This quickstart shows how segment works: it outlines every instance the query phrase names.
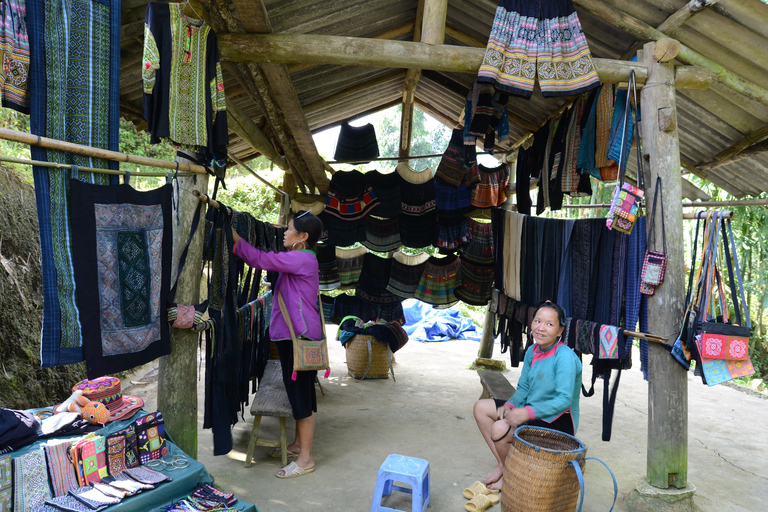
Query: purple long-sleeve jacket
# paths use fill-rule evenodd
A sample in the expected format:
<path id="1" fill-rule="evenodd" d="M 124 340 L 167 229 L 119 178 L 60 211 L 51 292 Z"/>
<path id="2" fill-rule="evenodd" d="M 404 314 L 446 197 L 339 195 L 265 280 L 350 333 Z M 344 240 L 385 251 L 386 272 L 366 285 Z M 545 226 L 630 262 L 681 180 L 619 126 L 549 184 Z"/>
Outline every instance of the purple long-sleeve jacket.
<path id="1" fill-rule="evenodd" d="M 318 306 L 319 274 L 318 263 L 315 253 L 309 250 L 300 250 L 276 253 L 263 251 L 255 248 L 241 238 L 235 245 L 233 252 L 251 267 L 280 273 L 273 291 L 273 305 L 269 329 L 271 340 L 282 340 L 291 339 L 291 334 L 281 312 L 277 298 L 281 293 L 296 335 L 315 340 L 322 340 L 323 332 Z"/>

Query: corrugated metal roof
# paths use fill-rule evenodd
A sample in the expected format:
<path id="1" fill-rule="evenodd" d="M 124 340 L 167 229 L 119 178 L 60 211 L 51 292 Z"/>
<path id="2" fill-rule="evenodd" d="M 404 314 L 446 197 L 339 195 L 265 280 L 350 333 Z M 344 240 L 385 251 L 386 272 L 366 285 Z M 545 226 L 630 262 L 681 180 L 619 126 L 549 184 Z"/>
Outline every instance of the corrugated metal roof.
<path id="1" fill-rule="evenodd" d="M 747 80 L 763 86 L 768 83 L 768 5 L 758 0 L 722 0 L 695 14 L 669 35 L 688 47 Z M 290 65 L 287 70 L 310 129 L 316 131 L 396 103 L 402 98 L 405 70 L 396 69 L 319 65 Z M 272 32 L 370 37 L 397 30 L 397 39 L 412 40 L 418 0 L 262 0 Z M 712 161 L 716 155 L 755 131 L 768 126 L 768 106 L 734 92 L 723 84 L 714 83 L 708 90 L 678 90 L 677 101 L 681 156 L 684 161 L 697 165 Z M 141 62 L 145 0 L 123 0 L 121 98 L 126 116 L 140 123 L 137 113 L 142 109 Z M 466 74 L 424 71 L 415 92 L 416 104 L 452 128 L 458 123 L 467 91 L 474 77 Z M 448 0 L 446 44 L 461 45 L 486 43 L 498 2 L 492 0 Z M 758 195 L 768 189 L 768 155 L 759 154 L 706 171 L 709 180 L 737 197 Z M 574 0 L 594 58 L 625 59 L 645 42 L 585 10 Z M 508 104 L 512 142 L 518 140 L 540 125 L 569 99 L 544 99 L 537 90 L 530 100 L 511 98 Z M 653 27 L 657 27 L 686 4 L 688 0 L 602 0 L 603 4 L 610 5 Z M 226 94 L 274 139 L 273 133 L 256 99 L 257 92 L 241 85 L 231 72 L 233 67 L 225 66 Z M 255 151 L 233 134 L 229 150 L 239 157 L 247 159 L 256 155 Z M 233 14 L 236 26 L 236 8 L 223 0 L 216 0 L 215 7 Z M 259 1 L 240 0 L 239 4 L 261 9 Z"/>

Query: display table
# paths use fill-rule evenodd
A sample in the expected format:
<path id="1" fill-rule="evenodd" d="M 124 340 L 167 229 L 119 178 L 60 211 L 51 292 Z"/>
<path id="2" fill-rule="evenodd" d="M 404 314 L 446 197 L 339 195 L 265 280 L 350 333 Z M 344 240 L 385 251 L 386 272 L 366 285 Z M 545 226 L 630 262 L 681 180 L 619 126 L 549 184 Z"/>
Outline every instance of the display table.
<path id="1" fill-rule="evenodd" d="M 168 437 L 166 442 L 170 455 L 182 455 L 188 458 L 190 463 L 188 467 L 171 471 L 165 470 L 160 471 L 174 480 L 159 484 L 152 490 L 146 490 L 134 496 L 125 498 L 121 503 L 107 507 L 103 512 L 164 512 L 167 507 L 188 495 L 200 484 L 207 483 L 212 484 L 212 479 L 204 465 L 186 454 L 176 445 Z M 106 427 L 94 432 L 99 435 L 105 436 L 128 427 L 132 422 L 149 413 L 142 409 L 129 419 L 110 423 Z M 50 441 L 75 439 L 82 436 L 74 436 L 56 437 L 41 439 L 32 444 L 10 453 L 13 458 L 17 457 L 32 451 L 41 449 L 42 444 Z M 238 498 L 238 502 L 230 509 L 246 512 L 259 512 L 253 504 L 243 501 Z M 41 409 L 29 411 L 35 413 Z"/>

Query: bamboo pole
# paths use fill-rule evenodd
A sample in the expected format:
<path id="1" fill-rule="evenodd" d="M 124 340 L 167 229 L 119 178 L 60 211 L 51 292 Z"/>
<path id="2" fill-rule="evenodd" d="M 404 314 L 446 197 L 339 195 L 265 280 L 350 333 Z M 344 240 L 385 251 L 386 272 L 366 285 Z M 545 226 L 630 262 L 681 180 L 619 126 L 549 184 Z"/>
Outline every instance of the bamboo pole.
<path id="1" fill-rule="evenodd" d="M 63 151 L 75 154 L 122 162 L 127 162 L 142 165 L 207 175 L 205 167 L 190 162 L 182 163 L 134 155 L 62 141 L 5 128 L 0 128 L 0 138 L 24 144 Z"/>
<path id="2" fill-rule="evenodd" d="M 730 71 L 718 63 L 698 53 L 685 45 L 681 45 L 681 50 L 677 58 L 683 63 L 702 67 L 712 71 L 719 81 L 735 91 L 763 104 L 768 105 L 768 90 Z M 607 3 L 599 0 L 574 0 L 575 5 L 608 22 L 642 40 L 655 41 L 665 37 L 664 33 L 618 9 Z M 674 81 L 674 73 L 671 80 Z"/>
<path id="3" fill-rule="evenodd" d="M 77 166 L 79 171 L 115 175 L 129 175 L 133 177 L 166 177 L 172 173 L 166 172 L 137 172 L 122 170 L 105 169 L 82 166 Z M 11 157 L 0 156 L 0 161 L 25 165 L 32 165 L 36 166 L 63 169 L 72 169 L 74 166 L 70 164 L 63 164 L 54 162 L 50 162 Z M 180 172 L 174 176 L 181 177 L 187 177 L 195 175 L 197 173 L 184 172 Z"/>
<path id="4" fill-rule="evenodd" d="M 710 207 L 739 206 L 768 206 L 768 199 L 751 199 L 749 200 L 710 201 L 683 202 L 681 207 L 688 208 Z M 610 208 L 611 204 L 564 204 L 562 208 L 583 209 L 591 209 Z M 643 203 L 642 206 L 647 207 L 647 203 Z"/>

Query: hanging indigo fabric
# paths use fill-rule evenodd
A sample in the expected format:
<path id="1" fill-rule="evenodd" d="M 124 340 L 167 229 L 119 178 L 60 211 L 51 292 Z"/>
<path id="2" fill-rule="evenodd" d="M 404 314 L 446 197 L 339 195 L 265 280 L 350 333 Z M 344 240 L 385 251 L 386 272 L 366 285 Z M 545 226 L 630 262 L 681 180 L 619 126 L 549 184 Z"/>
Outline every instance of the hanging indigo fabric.
<path id="1" fill-rule="evenodd" d="M 334 160 L 341 161 L 354 160 L 356 164 L 366 163 L 379 156 L 379 150 L 374 126 L 369 123 L 359 127 L 354 127 L 345 122 L 341 127 L 334 155 Z"/>
<path id="2" fill-rule="evenodd" d="M 170 353 L 170 337 L 165 300 L 169 292 L 171 272 L 172 251 L 171 184 L 149 192 L 136 191 L 128 185 L 100 186 L 71 180 L 72 218 L 78 227 L 72 234 L 74 273 L 77 285 L 77 298 L 81 316 L 87 374 L 89 379 L 130 369 Z"/>
<path id="3" fill-rule="evenodd" d="M 30 101 L 29 80 L 29 70 L 30 56 L 29 39 L 25 20 L 26 16 L 25 0 L 7 0 L 0 4 L 0 49 L 3 65 L 0 69 L 0 95 L 3 107 L 11 108 L 25 114 L 29 114 Z"/>
<path id="4" fill-rule="evenodd" d="M 119 150 L 119 106 L 121 10 L 119 0 L 75 0 L 64 2 L 51 2 L 43 0 L 27 0 L 27 23 L 31 53 L 36 57 L 30 61 L 30 133 L 55 139 L 115 151 Z M 35 166 L 33 170 L 40 237 L 44 304 L 41 343 L 41 364 L 43 368 L 83 361 L 81 322 L 75 296 L 69 203 L 69 171 Z M 34 160 L 72 164 L 97 168 L 118 169 L 118 163 L 32 146 L 31 155 Z M 81 180 L 104 185 L 117 183 L 117 177 L 101 174 L 81 173 Z"/>

